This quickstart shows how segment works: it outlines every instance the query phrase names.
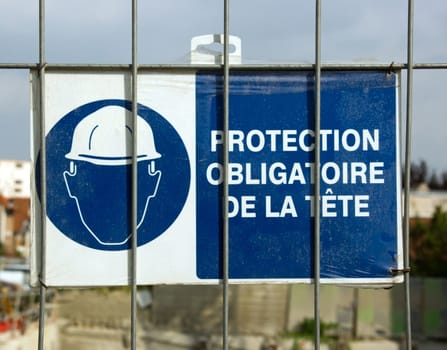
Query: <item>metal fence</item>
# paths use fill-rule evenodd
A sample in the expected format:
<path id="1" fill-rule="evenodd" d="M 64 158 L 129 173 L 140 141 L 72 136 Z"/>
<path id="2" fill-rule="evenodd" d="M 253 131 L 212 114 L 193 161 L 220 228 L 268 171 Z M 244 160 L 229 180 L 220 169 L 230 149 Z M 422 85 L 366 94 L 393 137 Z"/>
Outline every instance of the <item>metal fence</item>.
<path id="1" fill-rule="evenodd" d="M 395 62 L 384 64 L 323 64 L 321 58 L 322 34 L 322 0 L 315 0 L 315 19 L 314 40 L 315 62 L 307 64 L 267 65 L 250 65 L 241 67 L 249 69 L 271 68 L 282 69 L 313 70 L 315 79 L 315 135 L 320 133 L 320 121 L 321 71 L 326 70 L 346 70 L 367 69 L 406 71 L 407 86 L 405 100 L 406 109 L 405 126 L 405 142 L 404 153 L 405 157 L 404 200 L 404 269 L 396 272 L 404 275 L 406 309 L 406 349 L 412 349 L 412 342 L 410 310 L 409 228 L 409 201 L 413 106 L 413 82 L 414 70 L 447 69 L 447 63 L 414 63 L 413 53 L 414 19 L 414 0 L 408 0 L 407 13 L 407 62 Z M 135 129 L 137 118 L 136 113 L 137 80 L 138 72 L 142 70 L 180 68 L 194 68 L 193 65 L 149 65 L 139 64 L 138 59 L 137 21 L 138 17 L 137 0 L 132 0 L 132 48 L 131 53 L 132 61 L 130 65 L 116 65 L 48 64 L 46 60 L 45 27 L 45 0 L 39 0 L 39 62 L 34 64 L 10 63 L 0 63 L 0 69 L 17 69 L 38 71 L 40 78 L 41 133 L 40 138 L 41 160 L 42 217 L 46 217 L 46 177 L 45 158 L 46 150 L 44 118 L 45 82 L 46 69 L 70 68 L 100 68 L 128 70 L 132 73 L 132 83 L 131 88 L 133 121 Z M 229 279 L 228 248 L 229 244 L 228 227 L 228 188 L 227 177 L 223 176 L 225 180 L 222 199 L 223 207 L 223 268 L 222 291 L 223 298 L 222 311 L 222 349 L 228 349 L 229 329 Z M 224 170 L 228 162 L 228 145 L 227 138 L 229 127 L 229 79 L 232 68 L 229 57 L 230 9 L 230 0 L 222 0 L 224 24 L 223 64 L 212 65 L 211 68 L 222 70 L 224 81 L 223 109 L 224 113 Z M 132 191 L 132 223 L 133 227 L 132 244 L 131 273 L 132 287 L 130 311 L 131 317 L 131 348 L 136 350 L 136 316 L 137 312 L 136 301 L 137 284 L 136 279 L 137 225 L 137 155 L 135 150 L 133 154 Z M 315 222 L 314 241 L 314 305 L 315 333 L 314 342 L 315 350 L 320 348 L 320 204 L 317 199 L 314 203 Z M 38 349 L 44 349 L 45 304 L 47 289 L 42 283 L 40 289 L 40 308 Z M 320 197 L 320 168 L 315 166 L 315 199 Z M 320 163 L 320 138 L 315 138 L 315 163 Z M 43 258 L 45 245 L 41 246 Z M 45 262 L 42 257 L 41 265 L 45 266 Z M 137 145 L 134 137 L 134 151 Z M 41 225 L 46 225 L 43 219 Z M 45 232 L 44 226 L 41 232 Z"/>

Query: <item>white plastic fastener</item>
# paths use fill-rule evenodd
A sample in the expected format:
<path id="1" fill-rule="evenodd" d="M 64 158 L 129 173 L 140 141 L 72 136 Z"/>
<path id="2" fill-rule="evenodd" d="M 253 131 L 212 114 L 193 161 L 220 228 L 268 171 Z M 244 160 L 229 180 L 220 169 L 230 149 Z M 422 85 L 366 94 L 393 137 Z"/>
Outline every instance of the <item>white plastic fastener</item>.
<path id="1" fill-rule="evenodd" d="M 193 37 L 191 41 L 191 51 L 190 62 L 193 64 L 223 64 L 223 56 L 224 34 L 208 34 L 199 36 Z M 241 64 L 241 40 L 239 37 L 230 35 L 229 40 L 230 51 L 229 56 L 229 64 Z"/>

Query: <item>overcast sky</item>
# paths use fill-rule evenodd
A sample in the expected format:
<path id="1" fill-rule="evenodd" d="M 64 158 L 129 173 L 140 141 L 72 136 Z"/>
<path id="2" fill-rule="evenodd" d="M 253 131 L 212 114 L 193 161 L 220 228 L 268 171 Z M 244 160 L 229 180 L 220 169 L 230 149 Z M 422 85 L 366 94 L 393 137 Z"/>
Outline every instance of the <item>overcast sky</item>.
<path id="1" fill-rule="evenodd" d="M 46 60 L 50 63 L 131 63 L 131 0 L 46 0 Z M 322 19 L 322 61 L 329 63 L 353 63 L 367 62 L 386 63 L 406 61 L 407 0 L 323 0 Z M 314 0 L 231 0 L 230 31 L 242 39 L 243 63 L 312 63 L 314 59 Z M 140 0 L 138 25 L 139 33 L 139 63 L 188 63 L 190 39 L 197 35 L 223 32 L 223 0 L 168 0 L 160 1 Z M 447 70 L 425 71 L 417 70 L 414 77 L 413 161 L 427 160 L 430 168 L 447 172 L 447 140 L 445 136 L 447 112 Z M 28 72 L 24 70 L 0 70 L 0 159 L 29 159 L 30 125 Z M 0 63 L 36 63 L 38 59 L 38 0 L 16 0 L 0 2 Z M 447 62 L 447 0 L 415 0 L 415 26 L 414 57 L 416 63 L 430 63 Z M 403 101 L 405 106 L 405 70 L 403 76 Z"/>

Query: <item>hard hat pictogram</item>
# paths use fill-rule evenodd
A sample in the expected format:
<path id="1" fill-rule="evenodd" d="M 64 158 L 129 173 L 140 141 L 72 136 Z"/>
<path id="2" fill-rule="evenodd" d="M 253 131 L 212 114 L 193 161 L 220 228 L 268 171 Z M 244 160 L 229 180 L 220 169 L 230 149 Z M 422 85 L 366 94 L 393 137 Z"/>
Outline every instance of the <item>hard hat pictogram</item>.
<path id="1" fill-rule="evenodd" d="M 72 144 L 70 152 L 65 157 L 71 160 L 79 160 L 89 162 L 98 165 L 123 165 L 132 163 L 132 149 L 134 133 L 132 125 L 132 114 L 126 109 L 116 106 L 107 106 L 96 111 L 85 118 L 77 125 L 74 131 Z M 143 118 L 137 115 L 137 160 L 140 161 L 157 159 L 162 156 L 156 150 L 152 128 Z"/>
<path id="2" fill-rule="evenodd" d="M 128 186 L 125 175 L 120 186 L 106 188 L 108 195 L 104 197 L 104 188 L 103 183 L 104 177 L 115 177 L 129 167 L 133 158 L 132 151 L 134 140 L 134 131 L 132 127 L 132 115 L 127 109 L 116 106 L 108 106 L 99 109 L 86 116 L 76 126 L 73 133 L 71 149 L 65 156 L 70 162 L 69 170 L 63 173 L 69 197 L 73 199 L 76 203 L 80 219 L 87 230 L 101 245 L 123 245 L 128 241 L 132 233 L 132 229 L 128 226 L 129 216 L 129 208 L 123 188 Z M 139 163 L 150 163 L 140 174 L 139 181 L 143 186 L 143 190 L 137 201 L 139 209 L 137 215 L 138 221 L 137 228 L 140 227 L 146 215 L 150 199 L 156 196 L 162 171 L 155 171 L 155 159 L 162 157 L 156 150 L 152 128 L 142 117 L 137 116 L 137 159 Z M 87 181 L 90 187 L 88 192 L 82 191 L 79 186 Z M 91 166 L 83 167 L 80 175 L 78 163 L 86 163 Z"/>
<path id="3" fill-rule="evenodd" d="M 77 107 L 61 117 L 51 129 L 46 137 L 47 151 L 47 216 L 59 232 L 79 244 L 95 249 L 107 251 L 115 251 L 131 249 L 130 238 L 132 234 L 132 163 L 135 132 L 133 126 L 131 101 L 115 99 L 93 101 Z M 191 177 L 191 169 L 189 156 L 181 136 L 165 116 L 142 104 L 138 104 L 136 153 L 137 159 L 137 245 L 141 246 L 150 242 L 166 232 L 180 215 L 188 197 Z M 36 171 L 36 184 L 40 181 Z"/>

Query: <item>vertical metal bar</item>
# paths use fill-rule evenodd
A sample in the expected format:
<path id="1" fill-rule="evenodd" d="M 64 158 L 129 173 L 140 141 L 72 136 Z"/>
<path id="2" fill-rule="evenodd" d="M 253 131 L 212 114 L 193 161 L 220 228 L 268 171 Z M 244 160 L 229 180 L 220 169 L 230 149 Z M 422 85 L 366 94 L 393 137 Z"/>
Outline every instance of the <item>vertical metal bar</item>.
<path id="1" fill-rule="evenodd" d="M 224 55 L 223 68 L 224 72 L 223 81 L 223 123 L 224 145 L 223 164 L 224 172 L 222 213 L 223 219 L 223 276 L 223 292 L 223 325 L 222 323 L 223 341 L 222 346 L 224 350 L 228 350 L 229 320 L 229 237 L 228 200 L 229 196 L 228 175 L 229 151 L 228 142 L 229 120 L 229 0 L 224 0 Z"/>
<path id="2" fill-rule="evenodd" d="M 315 160 L 314 207 L 315 216 L 314 217 L 314 310 L 315 332 L 314 341 L 315 349 L 320 349 L 320 124 L 321 80 L 321 0 L 316 0 L 315 31 L 315 136 Z"/>
<path id="3" fill-rule="evenodd" d="M 413 26 L 414 16 L 414 5 L 413 0 L 408 0 L 408 6 L 407 61 L 407 86 L 406 109 L 406 126 L 405 149 L 405 161 L 404 198 L 405 198 L 404 205 L 404 277 L 406 313 L 406 350 L 412 350 L 411 321 L 410 279 L 409 245 L 409 219 L 410 215 L 409 211 L 410 195 L 410 182 L 411 160 L 412 125 L 412 121 L 413 107 L 412 109 L 413 97 L 413 34 L 414 30 Z"/>
<path id="4" fill-rule="evenodd" d="M 132 0 L 132 114 L 133 136 L 132 163 L 132 204 L 131 208 L 132 218 L 132 229 L 131 252 L 131 349 L 136 350 L 136 326 L 137 320 L 136 315 L 137 311 L 136 306 L 137 282 L 137 212 L 138 180 L 137 149 L 138 141 L 137 118 L 137 79 L 138 75 L 137 48 L 137 0 Z"/>
<path id="5" fill-rule="evenodd" d="M 40 288 L 39 319 L 38 344 L 38 350 L 44 350 L 44 330 L 45 320 L 46 298 L 46 288 L 43 282 L 44 280 L 45 265 L 46 261 L 45 257 L 46 253 L 45 251 L 46 211 L 46 199 L 47 195 L 46 186 L 46 145 L 45 114 L 45 0 L 39 0 L 39 95 L 40 113 L 39 117 L 40 131 L 40 173 L 41 177 L 40 181 L 41 197 L 41 207 L 40 246 L 40 270 L 39 274 Z"/>

